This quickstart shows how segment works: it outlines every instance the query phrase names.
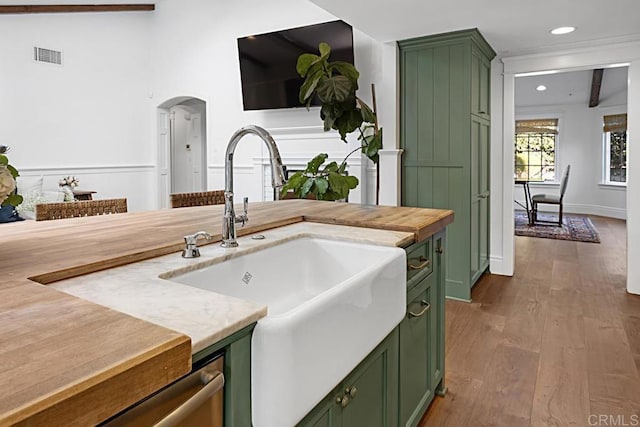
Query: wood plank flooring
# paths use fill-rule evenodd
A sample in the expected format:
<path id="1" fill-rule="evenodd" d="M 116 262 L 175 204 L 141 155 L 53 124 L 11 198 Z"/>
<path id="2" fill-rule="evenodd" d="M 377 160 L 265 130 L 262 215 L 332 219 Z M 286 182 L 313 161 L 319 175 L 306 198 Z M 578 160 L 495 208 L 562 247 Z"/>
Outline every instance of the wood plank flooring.
<path id="1" fill-rule="evenodd" d="M 485 275 L 473 289 L 471 303 L 446 300 L 446 382 L 450 392 L 443 398 L 437 396 L 419 426 L 553 426 L 640 425 L 640 296 L 626 294 L 626 230 L 624 221 L 599 217 L 590 217 L 601 235 L 601 244 L 523 237 L 516 237 L 516 274 L 512 277 Z"/>

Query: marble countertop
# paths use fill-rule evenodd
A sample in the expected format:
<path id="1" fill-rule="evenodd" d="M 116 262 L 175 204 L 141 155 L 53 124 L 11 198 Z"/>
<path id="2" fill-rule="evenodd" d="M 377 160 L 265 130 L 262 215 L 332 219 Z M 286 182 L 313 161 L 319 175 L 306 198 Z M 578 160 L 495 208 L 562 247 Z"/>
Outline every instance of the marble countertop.
<path id="1" fill-rule="evenodd" d="M 192 339 L 192 355 L 267 315 L 267 306 L 169 281 L 171 277 L 234 257 L 239 256 L 300 237 L 315 237 L 379 245 L 404 247 L 411 243 L 415 237 L 412 233 L 307 222 L 302 222 L 261 232 L 264 240 L 254 240 L 249 236 L 238 238 L 239 248 L 223 249 L 217 244 L 200 246 L 201 258 L 185 259 L 178 254 L 171 254 L 57 282 L 49 286 L 66 293 L 187 335 Z"/>

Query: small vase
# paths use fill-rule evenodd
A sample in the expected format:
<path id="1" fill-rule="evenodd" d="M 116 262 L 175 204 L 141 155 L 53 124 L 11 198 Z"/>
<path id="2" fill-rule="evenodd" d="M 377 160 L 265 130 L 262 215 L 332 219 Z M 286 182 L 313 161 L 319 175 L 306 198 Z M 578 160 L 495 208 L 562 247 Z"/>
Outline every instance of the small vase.
<path id="1" fill-rule="evenodd" d="M 73 191 L 71 187 L 67 185 L 61 187 L 64 194 L 64 201 L 66 202 L 75 201 L 75 197 L 73 193 Z"/>

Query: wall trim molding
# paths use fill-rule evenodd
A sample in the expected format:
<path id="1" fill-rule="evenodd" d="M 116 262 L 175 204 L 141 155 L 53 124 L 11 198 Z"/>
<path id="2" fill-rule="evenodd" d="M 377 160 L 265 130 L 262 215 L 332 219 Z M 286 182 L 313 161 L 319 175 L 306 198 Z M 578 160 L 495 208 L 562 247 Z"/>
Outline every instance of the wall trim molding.
<path id="1" fill-rule="evenodd" d="M 252 174 L 254 171 L 254 164 L 234 164 L 233 167 L 234 172 L 242 173 L 247 174 Z M 212 164 L 207 166 L 207 170 L 220 171 L 224 174 L 225 168 L 225 164 Z"/>
<path id="2" fill-rule="evenodd" d="M 325 139 L 340 141 L 340 136 L 338 132 L 334 130 L 326 131 L 325 133 L 323 125 L 315 125 L 311 126 L 297 126 L 273 128 L 268 128 L 268 132 L 277 140 L 289 140 L 310 139 L 308 140 Z"/>
<path id="3" fill-rule="evenodd" d="M 140 164 L 138 165 L 109 165 L 75 166 L 71 165 L 67 166 L 43 167 L 23 167 L 19 168 L 19 173 L 26 175 L 49 174 L 57 174 L 61 172 L 68 174 L 79 173 L 77 174 L 84 173 L 94 174 L 101 173 L 120 173 L 143 172 L 151 171 L 155 169 L 157 165 L 149 164 Z"/>

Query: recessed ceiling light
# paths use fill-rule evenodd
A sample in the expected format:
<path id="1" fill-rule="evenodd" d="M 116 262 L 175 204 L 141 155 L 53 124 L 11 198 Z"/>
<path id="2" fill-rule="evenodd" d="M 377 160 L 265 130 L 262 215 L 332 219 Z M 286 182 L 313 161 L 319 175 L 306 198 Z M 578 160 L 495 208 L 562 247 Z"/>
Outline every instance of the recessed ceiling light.
<path id="1" fill-rule="evenodd" d="M 575 27 L 567 26 L 565 27 L 559 27 L 554 29 L 550 31 L 552 33 L 550 34 L 558 35 L 567 34 L 572 32 L 575 31 Z"/>
<path id="2" fill-rule="evenodd" d="M 544 91 L 548 88 L 544 85 L 540 85 L 536 87 L 536 90 L 539 91 Z"/>

